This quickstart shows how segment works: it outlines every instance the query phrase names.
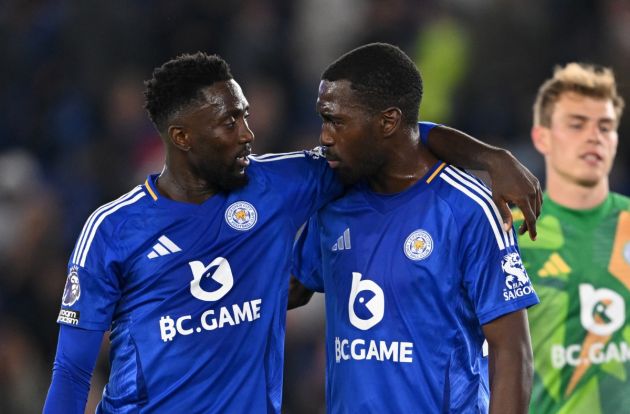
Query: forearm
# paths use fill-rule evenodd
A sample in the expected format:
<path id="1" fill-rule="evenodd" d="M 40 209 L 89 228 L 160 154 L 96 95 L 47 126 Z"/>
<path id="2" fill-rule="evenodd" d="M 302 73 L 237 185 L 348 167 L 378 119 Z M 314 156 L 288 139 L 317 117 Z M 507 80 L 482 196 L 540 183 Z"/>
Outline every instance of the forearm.
<path id="1" fill-rule="evenodd" d="M 429 132 L 426 143 L 430 151 L 438 158 L 450 164 L 458 166 L 467 169 L 490 171 L 498 166 L 494 165 L 500 160 L 513 157 L 507 150 L 487 144 L 461 131 L 442 125 L 438 125 Z"/>
<path id="2" fill-rule="evenodd" d="M 494 349 L 490 346 L 489 364 L 490 386 L 490 414 L 527 414 L 529 406 L 533 373 L 533 359 L 530 346 L 523 346 L 517 349 Z"/>
<path id="3" fill-rule="evenodd" d="M 43 410 L 43 414 L 83 414 L 88 396 L 91 376 L 95 365 L 103 335 L 103 331 L 89 331 L 67 326 L 61 326 L 60 330 L 51 383 Z"/>

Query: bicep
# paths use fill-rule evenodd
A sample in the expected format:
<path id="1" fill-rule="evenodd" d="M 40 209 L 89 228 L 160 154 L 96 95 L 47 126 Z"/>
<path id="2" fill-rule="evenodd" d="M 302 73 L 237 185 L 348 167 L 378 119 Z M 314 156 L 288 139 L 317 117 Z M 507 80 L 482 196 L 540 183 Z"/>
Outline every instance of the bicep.
<path id="1" fill-rule="evenodd" d="M 490 347 L 495 346 L 515 348 L 525 346 L 529 346 L 530 342 L 530 338 L 527 311 L 523 309 L 509 313 L 497 318 L 482 326 L 483 331 Z"/>

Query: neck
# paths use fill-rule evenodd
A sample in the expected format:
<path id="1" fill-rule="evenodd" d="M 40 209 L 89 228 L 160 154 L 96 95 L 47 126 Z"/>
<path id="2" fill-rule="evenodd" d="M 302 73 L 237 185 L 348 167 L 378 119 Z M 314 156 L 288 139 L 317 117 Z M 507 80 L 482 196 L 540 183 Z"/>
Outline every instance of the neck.
<path id="1" fill-rule="evenodd" d="M 170 168 L 168 159 L 161 173 L 158 178 L 156 187 L 162 195 L 172 200 L 196 204 L 201 204 L 217 192 L 209 188 L 206 181 L 196 176 L 186 169 Z"/>
<path id="2" fill-rule="evenodd" d="M 393 139 L 387 144 L 391 147 L 383 149 L 388 155 L 382 167 L 378 172 L 368 179 L 368 184 L 373 191 L 384 194 L 392 194 L 404 191 L 413 185 L 424 176 L 437 160 L 426 148 L 419 143 L 418 135 L 409 134 L 399 140 Z"/>
<path id="3" fill-rule="evenodd" d="M 609 194 L 609 189 L 608 178 L 606 177 L 593 187 L 587 187 L 574 182 L 570 182 L 551 177 L 547 175 L 547 192 L 549 197 L 555 202 L 565 207 L 577 210 L 582 210 L 594 208 L 603 203 Z"/>

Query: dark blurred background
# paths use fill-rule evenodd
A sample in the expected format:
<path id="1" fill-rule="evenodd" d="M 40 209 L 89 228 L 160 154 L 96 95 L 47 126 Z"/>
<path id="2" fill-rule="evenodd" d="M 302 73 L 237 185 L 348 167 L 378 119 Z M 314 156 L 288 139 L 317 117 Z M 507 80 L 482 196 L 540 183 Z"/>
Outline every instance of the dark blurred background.
<path id="1" fill-rule="evenodd" d="M 341 53 L 366 42 L 383 41 L 399 45 L 417 62 L 426 83 L 421 118 L 454 126 L 488 142 L 508 148 L 542 180 L 543 160 L 530 146 L 531 107 L 538 85 L 551 74 L 554 65 L 576 60 L 613 66 L 623 96 L 630 101 L 630 0 L 385 0 L 245 0 L 217 1 L 130 0 L 124 1 L 0 0 L 0 413 L 40 413 L 49 382 L 58 329 L 55 322 L 66 277 L 66 262 L 83 222 L 92 210 L 140 183 L 149 172 L 159 172 L 163 162 L 161 144 L 143 109 L 142 83 L 156 66 L 181 53 L 201 50 L 222 55 L 230 64 L 251 105 L 250 125 L 256 134 L 255 152 L 279 152 L 316 146 L 320 124 L 314 108 L 320 72 Z M 288 313 L 284 407 L 285 413 L 323 413 L 324 330 L 322 297 L 318 296 L 306 308 Z M 620 127 L 620 146 L 611 182 L 614 191 L 630 195 L 630 175 L 628 170 L 630 122 L 627 114 Z M 92 413 L 107 377 L 107 360 L 103 353 L 94 376 L 88 410 Z"/>

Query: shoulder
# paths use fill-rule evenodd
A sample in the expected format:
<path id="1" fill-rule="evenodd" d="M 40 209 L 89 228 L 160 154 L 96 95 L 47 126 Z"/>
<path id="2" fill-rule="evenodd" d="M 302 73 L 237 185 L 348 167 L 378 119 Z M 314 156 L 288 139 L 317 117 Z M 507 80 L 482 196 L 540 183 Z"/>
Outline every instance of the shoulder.
<path id="1" fill-rule="evenodd" d="M 71 259 L 72 263 L 77 265 L 84 266 L 89 252 L 93 245 L 103 243 L 102 239 L 107 239 L 110 235 L 115 234 L 120 225 L 130 218 L 140 214 L 145 211 L 151 198 L 150 189 L 142 185 L 138 185 L 128 192 L 116 199 L 104 204 L 93 211 L 87 219 L 77 240 L 76 246 Z"/>
<path id="2" fill-rule="evenodd" d="M 630 197 L 617 193 L 610 193 L 610 195 L 616 208 L 623 211 L 630 211 Z"/>
<path id="3" fill-rule="evenodd" d="M 497 207 L 493 202 L 491 190 L 478 178 L 456 167 L 446 164 L 436 177 L 436 191 L 441 198 L 449 207 L 456 223 L 464 232 L 475 231 L 475 238 L 481 230 L 491 235 L 496 240 L 498 247 L 502 250 L 508 246 L 514 245 L 514 238 L 512 232 L 506 232 L 503 227 L 503 220 Z"/>
<path id="4" fill-rule="evenodd" d="M 249 158 L 252 168 L 261 170 L 274 170 L 281 169 L 288 166 L 297 166 L 304 165 L 304 168 L 308 168 L 309 165 L 320 165 L 326 163 L 324 155 L 321 147 L 317 147 L 312 150 L 304 150 L 282 153 L 270 153 L 258 155 L 259 154 L 250 155 Z"/>
<path id="5" fill-rule="evenodd" d="M 493 203 L 491 190 L 478 178 L 452 165 L 445 164 L 434 179 L 436 181 L 435 191 L 440 198 L 449 205 L 454 214 L 460 217 L 470 217 L 477 218 L 488 215 L 491 215 L 496 208 Z"/>

